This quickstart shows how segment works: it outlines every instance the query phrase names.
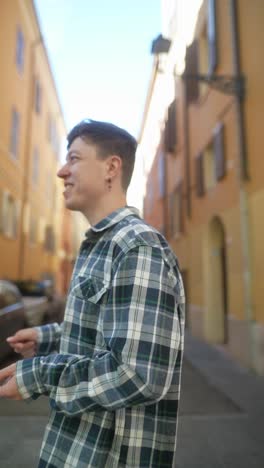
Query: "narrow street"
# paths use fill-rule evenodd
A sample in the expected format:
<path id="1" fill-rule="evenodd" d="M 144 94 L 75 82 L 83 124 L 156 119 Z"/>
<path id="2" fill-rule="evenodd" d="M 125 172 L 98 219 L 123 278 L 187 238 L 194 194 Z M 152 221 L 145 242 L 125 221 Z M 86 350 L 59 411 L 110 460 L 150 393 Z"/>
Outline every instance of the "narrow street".
<path id="1" fill-rule="evenodd" d="M 239 367 L 230 360 L 222 350 L 217 350 L 187 335 L 183 376 L 182 395 L 178 433 L 177 461 L 176 468 L 264 468 L 264 436 L 263 432 L 264 404 L 263 398 L 264 390 L 264 378 L 258 377 Z M 30 404 L 23 402 L 0 401 L 0 466 L 4 468 L 32 468 L 37 465 L 38 454 L 49 410 L 47 398 L 43 397 Z"/>
<path id="2" fill-rule="evenodd" d="M 264 436 L 263 429 L 264 407 L 264 378 L 250 373 L 230 359 L 222 349 L 217 349 L 199 341 L 187 334 L 185 349 L 185 362 L 183 371 L 182 394 L 178 432 L 177 461 L 176 468 L 264 468 Z"/>

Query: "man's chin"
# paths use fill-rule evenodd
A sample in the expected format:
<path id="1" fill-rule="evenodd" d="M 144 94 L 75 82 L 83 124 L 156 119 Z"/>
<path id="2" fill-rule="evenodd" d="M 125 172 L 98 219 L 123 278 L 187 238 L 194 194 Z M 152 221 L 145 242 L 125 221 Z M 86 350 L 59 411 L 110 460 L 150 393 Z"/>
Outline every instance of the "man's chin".
<path id="1" fill-rule="evenodd" d="M 70 200 L 65 200 L 65 205 L 66 209 L 68 209 L 74 211 L 79 211 L 79 209 L 75 204 L 70 202 Z"/>

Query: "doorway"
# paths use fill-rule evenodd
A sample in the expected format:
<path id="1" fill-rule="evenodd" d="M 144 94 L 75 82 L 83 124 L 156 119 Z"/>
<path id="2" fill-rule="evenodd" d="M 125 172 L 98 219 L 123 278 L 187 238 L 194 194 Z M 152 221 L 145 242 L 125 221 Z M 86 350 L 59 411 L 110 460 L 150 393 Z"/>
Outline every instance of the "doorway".
<path id="1" fill-rule="evenodd" d="M 206 288 L 205 295 L 206 299 L 205 316 L 205 332 L 207 337 L 211 342 L 224 344 L 228 343 L 228 291 L 227 268 L 227 258 L 225 233 L 224 226 L 219 217 L 214 217 L 209 224 L 207 243 L 205 247 L 206 258 L 205 259 L 206 264 L 205 287 Z"/>

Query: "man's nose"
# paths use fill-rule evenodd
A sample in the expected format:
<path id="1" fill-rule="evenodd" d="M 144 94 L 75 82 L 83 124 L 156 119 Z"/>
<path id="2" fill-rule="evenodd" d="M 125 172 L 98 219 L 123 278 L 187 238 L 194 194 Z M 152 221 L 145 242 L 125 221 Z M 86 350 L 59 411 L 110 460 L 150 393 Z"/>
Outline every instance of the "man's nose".
<path id="1" fill-rule="evenodd" d="M 58 177 L 63 178 L 67 176 L 69 172 L 68 164 L 66 163 L 58 170 L 57 175 Z"/>

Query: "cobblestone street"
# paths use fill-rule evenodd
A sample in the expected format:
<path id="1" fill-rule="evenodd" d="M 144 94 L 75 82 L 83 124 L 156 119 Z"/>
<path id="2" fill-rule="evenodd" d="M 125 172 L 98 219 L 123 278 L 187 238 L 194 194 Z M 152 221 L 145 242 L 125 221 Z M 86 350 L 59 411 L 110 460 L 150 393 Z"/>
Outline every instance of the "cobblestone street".
<path id="1" fill-rule="evenodd" d="M 187 334 L 186 343 L 178 435 L 177 460 L 176 468 L 264 468 L 264 441 L 263 428 L 264 406 L 263 396 L 264 392 L 264 379 L 256 376 L 239 367 L 227 357 L 224 351 L 213 348 L 193 338 Z M 42 437 L 49 410 L 47 398 L 43 397 L 30 404 L 23 402 L 0 401 L 0 466 L 4 468 L 32 468 L 37 465 L 38 455 Z"/>

